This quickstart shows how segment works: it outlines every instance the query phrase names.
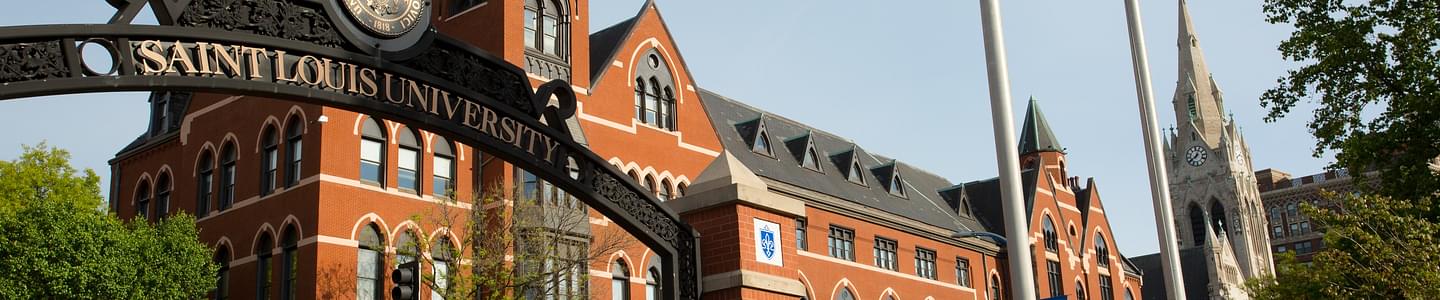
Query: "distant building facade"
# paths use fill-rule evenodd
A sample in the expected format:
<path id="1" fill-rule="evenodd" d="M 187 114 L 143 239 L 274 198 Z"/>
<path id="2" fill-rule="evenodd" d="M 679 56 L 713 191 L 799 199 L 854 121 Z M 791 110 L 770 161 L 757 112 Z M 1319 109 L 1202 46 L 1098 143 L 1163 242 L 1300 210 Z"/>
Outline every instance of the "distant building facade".
<path id="1" fill-rule="evenodd" d="M 1270 228 L 1272 251 L 1276 253 L 1293 252 L 1299 262 L 1310 262 L 1314 254 L 1325 248 L 1322 228 L 1298 209 L 1302 203 L 1309 203 L 1316 206 L 1332 209 L 1343 209 L 1339 203 L 1321 196 L 1322 191 L 1341 193 L 1355 192 L 1357 181 L 1344 170 L 1335 170 L 1299 177 L 1293 177 L 1287 173 L 1272 169 L 1264 169 L 1256 173 Z"/>

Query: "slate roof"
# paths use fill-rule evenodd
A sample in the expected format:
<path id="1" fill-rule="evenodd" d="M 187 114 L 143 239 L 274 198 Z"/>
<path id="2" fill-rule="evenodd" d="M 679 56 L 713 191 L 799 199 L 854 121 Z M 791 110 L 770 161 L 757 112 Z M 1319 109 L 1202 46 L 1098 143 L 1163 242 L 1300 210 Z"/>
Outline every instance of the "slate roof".
<path id="1" fill-rule="evenodd" d="M 1048 124 L 1036 101 L 1036 99 L 1032 97 L 1029 102 L 1024 123 L 1020 133 L 1020 137 L 1018 151 L 1020 155 L 1042 151 L 1054 151 L 1063 152 L 1064 148 L 1060 144 L 1057 138 Z"/>
<path id="2" fill-rule="evenodd" d="M 1179 257 L 1181 264 L 1181 271 L 1184 277 L 1183 287 L 1187 299 L 1208 299 L 1208 285 L 1210 284 L 1204 255 L 1205 247 L 1193 247 L 1180 250 Z M 1167 286 L 1164 282 L 1163 267 L 1160 254 L 1156 253 L 1132 258 L 1129 259 L 1143 272 L 1142 299 L 1149 300 L 1162 300 L 1167 298 Z"/>
<path id="3" fill-rule="evenodd" d="M 597 82 L 603 70 L 610 66 L 617 49 L 629 34 L 639 17 L 638 13 L 637 15 L 596 32 L 590 34 L 590 57 L 593 61 L 590 65 L 590 70 L 591 82 Z"/>
<path id="4" fill-rule="evenodd" d="M 952 203 L 963 202 L 962 198 L 952 192 L 949 199 L 940 192 L 953 186 L 951 182 L 936 175 L 887 157 L 871 154 L 847 139 L 759 109 L 704 89 L 698 89 L 698 93 L 724 147 L 760 177 L 789 184 L 938 227 L 977 231 L 986 230 L 975 217 L 959 214 Z M 795 149 L 804 150 L 803 139 L 809 139 L 817 152 L 817 162 L 821 167 L 820 173 L 800 166 L 801 153 L 792 153 Z M 772 155 L 756 154 L 751 147 L 762 125 L 770 141 Z M 903 197 L 893 195 L 886 189 L 890 172 L 899 172 L 906 190 Z M 846 177 L 851 157 L 858 158 L 862 168 L 863 185 L 851 182 Z"/>

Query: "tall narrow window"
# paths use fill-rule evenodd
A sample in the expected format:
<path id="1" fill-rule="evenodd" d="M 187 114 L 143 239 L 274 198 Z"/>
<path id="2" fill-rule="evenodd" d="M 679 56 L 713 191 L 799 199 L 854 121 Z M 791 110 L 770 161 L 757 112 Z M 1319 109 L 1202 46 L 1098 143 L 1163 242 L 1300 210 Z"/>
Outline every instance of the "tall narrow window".
<path id="1" fill-rule="evenodd" d="M 647 89 L 645 79 L 637 77 L 634 82 L 635 90 L 635 119 L 639 120 L 643 123 L 646 122 L 644 117 L 645 113 L 645 101 Z"/>
<path id="2" fill-rule="evenodd" d="M 652 267 L 647 270 L 646 283 L 646 300 L 652 300 L 659 299 L 659 282 L 658 284 L 659 276 L 658 268 Z"/>
<path id="3" fill-rule="evenodd" d="M 164 219 L 168 214 L 170 203 L 170 196 L 172 188 L 171 179 L 169 173 L 161 173 L 158 177 L 155 187 L 155 206 L 154 210 L 156 219 Z"/>
<path id="4" fill-rule="evenodd" d="M 1113 300 L 1114 298 L 1113 293 L 1112 278 L 1108 275 L 1100 275 L 1100 279 L 1099 284 L 1101 300 Z"/>
<path id="5" fill-rule="evenodd" d="M 795 225 L 797 245 L 798 250 L 808 251 L 806 220 L 802 219 L 795 219 Z"/>
<path id="6" fill-rule="evenodd" d="M 656 195 L 655 182 L 653 175 L 646 175 L 643 181 L 641 181 L 644 188 L 652 195 Z"/>
<path id="7" fill-rule="evenodd" d="M 236 173 L 236 165 L 237 155 L 234 143 L 226 143 L 221 152 L 222 161 L 220 171 L 219 210 L 224 210 L 230 208 L 233 203 L 235 197 Z"/>
<path id="8" fill-rule="evenodd" d="M 1098 265 L 1101 267 L 1109 267 L 1109 253 L 1107 243 L 1107 241 L 1103 235 L 1096 233 L 1095 240 L 1095 249 L 1097 257 L 1096 257 Z"/>
<path id="9" fill-rule="evenodd" d="M 1075 291 L 1075 299 L 1082 300 L 1088 299 L 1088 296 L 1085 291 L 1084 283 L 1076 280 Z"/>
<path id="10" fill-rule="evenodd" d="M 1002 292 L 998 275 L 992 275 L 989 282 L 990 291 L 989 296 L 989 300 L 1000 300 Z"/>
<path id="11" fill-rule="evenodd" d="M 274 245 L 273 238 L 268 234 L 263 233 L 255 250 L 257 259 L 256 278 L 256 299 L 269 299 L 272 282 L 271 269 L 271 258 Z"/>
<path id="12" fill-rule="evenodd" d="M 268 195 L 277 187 L 276 183 L 279 163 L 278 159 L 279 154 L 276 129 L 271 126 L 266 126 L 263 132 L 262 137 L 261 168 L 260 191 L 260 195 Z"/>
<path id="13" fill-rule="evenodd" d="M 399 149 L 397 157 L 397 187 L 403 190 L 413 191 L 419 191 L 419 184 L 418 179 L 420 160 L 421 147 L 416 134 L 413 130 L 406 128 L 401 128 L 398 135 Z"/>
<path id="14" fill-rule="evenodd" d="M 137 219 L 149 220 L 152 215 L 150 211 L 151 194 L 150 191 L 150 182 L 147 180 L 142 180 L 137 184 L 139 185 L 135 195 L 135 215 Z"/>
<path id="15" fill-rule="evenodd" d="M 1060 269 L 1060 262 L 1052 260 L 1046 260 L 1047 279 L 1049 286 L 1050 297 L 1056 297 L 1064 295 L 1064 288 L 1063 290 Z"/>
<path id="16" fill-rule="evenodd" d="M 386 132 L 383 128 L 378 120 L 373 118 L 367 118 L 364 123 L 363 127 L 360 151 L 360 177 L 361 181 L 384 186 L 384 167 L 387 137 Z"/>
<path id="17" fill-rule="evenodd" d="M 887 270 L 897 270 L 898 265 L 896 252 L 898 247 L 896 241 L 884 238 L 876 237 L 873 254 L 875 266 Z"/>
<path id="18" fill-rule="evenodd" d="M 644 119 L 647 124 L 655 125 L 658 127 L 659 119 L 658 112 L 660 100 L 661 90 L 660 84 L 655 77 L 651 77 L 648 79 L 649 83 L 649 89 L 646 94 L 645 113 L 645 117 Z"/>
<path id="19" fill-rule="evenodd" d="M 209 212 L 212 199 L 214 166 L 213 161 L 214 159 L 212 154 L 208 149 L 201 153 L 197 163 L 198 172 L 196 180 L 197 189 L 196 206 L 195 216 L 198 218 L 206 216 Z"/>
<path id="20" fill-rule="evenodd" d="M 832 225 L 830 228 L 829 241 L 828 241 L 830 256 L 850 261 L 854 261 L 854 232 L 853 230 Z"/>
<path id="21" fill-rule="evenodd" d="M 936 254 L 935 250 L 931 250 L 917 247 L 915 261 L 917 276 L 933 280 L 937 278 Z"/>
<path id="22" fill-rule="evenodd" d="M 383 253 L 385 248 L 384 239 L 376 225 L 372 223 L 364 227 L 359 235 L 359 245 L 357 267 L 357 300 L 383 300 L 385 294 L 383 276 L 385 270 Z"/>
<path id="23" fill-rule="evenodd" d="M 956 273 L 957 281 L 958 285 L 966 287 L 971 287 L 972 285 L 970 281 L 970 265 L 968 259 L 961 257 L 956 257 Z"/>
<path id="24" fill-rule="evenodd" d="M 229 299 L 229 271 L 231 260 L 230 252 L 228 247 L 218 247 L 214 261 L 219 267 L 217 271 L 217 278 L 216 287 L 213 293 L 213 299 L 218 300 L 224 300 Z"/>
<path id="25" fill-rule="evenodd" d="M 418 242 L 413 231 L 405 230 L 400 233 L 395 243 L 396 251 L 394 266 L 392 267 L 397 267 L 402 264 L 416 261 L 416 257 L 420 254 Z"/>
<path id="26" fill-rule="evenodd" d="M 816 152 L 813 147 L 807 147 L 805 154 L 802 158 L 801 166 L 808 169 L 816 171 L 820 171 L 818 165 L 817 160 L 817 156 Z"/>
<path id="27" fill-rule="evenodd" d="M 839 292 L 835 298 L 837 300 L 856 300 L 855 296 L 853 294 L 848 288 L 844 288 L 842 287 Z"/>
<path id="28" fill-rule="evenodd" d="M 445 292 L 448 288 L 448 282 L 451 275 L 450 268 L 454 259 L 455 247 L 449 238 L 443 236 L 431 246 L 430 250 L 432 259 L 433 279 L 434 286 L 432 288 L 431 299 L 444 299 Z"/>
<path id="29" fill-rule="evenodd" d="M 519 173 L 521 188 L 521 192 L 523 196 L 522 200 L 526 200 L 535 201 L 535 203 L 544 203 L 544 199 L 541 198 L 540 191 L 540 181 L 536 175 L 522 169 L 516 168 L 517 173 Z"/>
<path id="30" fill-rule="evenodd" d="M 286 130 L 286 168 L 285 185 L 287 188 L 296 185 L 301 177 L 302 168 L 303 146 L 303 134 L 305 130 L 305 122 L 297 115 L 290 118 L 285 126 Z"/>
<path id="31" fill-rule="evenodd" d="M 1058 236 L 1054 225 L 1047 214 L 1042 221 L 1042 230 L 1044 241 L 1045 249 L 1050 252 L 1058 252 Z"/>
<path id="32" fill-rule="evenodd" d="M 568 22 L 564 21 L 564 8 L 556 2 L 548 0 L 527 0 L 525 6 L 525 32 L 525 46 L 538 52 L 559 58 L 564 58 L 568 56 L 565 47 L 564 31 L 568 30 Z"/>
<path id="33" fill-rule="evenodd" d="M 623 260 L 616 259 L 618 260 L 613 261 L 611 267 L 612 283 L 611 288 L 613 300 L 630 300 L 629 285 L 629 271 Z"/>
<path id="34" fill-rule="evenodd" d="M 658 187 L 659 197 L 661 201 L 667 201 L 671 199 L 673 192 L 672 193 L 671 182 L 667 179 L 663 179 Z"/>
<path id="35" fill-rule="evenodd" d="M 454 177 L 454 157 L 452 145 L 444 138 L 437 135 L 434 139 L 432 147 L 434 154 L 432 173 L 433 177 L 432 187 L 434 195 L 440 197 L 450 197 L 454 191 L 453 179 Z"/>
<path id="36" fill-rule="evenodd" d="M 902 177 L 898 174 L 893 175 L 890 184 L 889 189 L 891 194 L 898 196 L 905 197 L 904 185 Z M 897 168 L 899 166 L 894 166 Z"/>
<path id="37" fill-rule="evenodd" d="M 297 281 L 299 276 L 298 271 L 298 266 L 299 260 L 297 252 L 298 248 L 298 235 L 294 225 L 288 225 L 284 230 L 282 234 L 282 267 L 280 271 L 282 278 L 282 289 L 281 298 L 287 300 L 297 299 L 297 292 L 298 288 Z"/>

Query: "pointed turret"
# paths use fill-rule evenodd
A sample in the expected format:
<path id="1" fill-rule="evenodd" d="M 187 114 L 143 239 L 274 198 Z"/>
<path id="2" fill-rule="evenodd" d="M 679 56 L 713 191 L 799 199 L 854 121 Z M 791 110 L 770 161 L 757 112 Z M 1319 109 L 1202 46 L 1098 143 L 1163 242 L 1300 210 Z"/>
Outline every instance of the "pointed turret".
<path id="1" fill-rule="evenodd" d="M 1177 83 L 1173 101 L 1177 121 L 1183 129 L 1187 123 L 1193 124 L 1197 135 L 1212 146 L 1217 142 L 1225 122 L 1222 112 L 1223 106 L 1218 87 L 1211 76 L 1200 48 L 1186 0 L 1179 0 L 1179 32 L 1177 41 L 1178 53 L 1178 72 Z"/>
<path id="2" fill-rule="evenodd" d="M 1022 155 L 1045 151 L 1063 152 L 1064 148 L 1060 144 L 1052 131 L 1039 107 L 1035 98 L 1031 96 L 1020 135 L 1020 139 L 1018 149 L 1018 153 Z"/>

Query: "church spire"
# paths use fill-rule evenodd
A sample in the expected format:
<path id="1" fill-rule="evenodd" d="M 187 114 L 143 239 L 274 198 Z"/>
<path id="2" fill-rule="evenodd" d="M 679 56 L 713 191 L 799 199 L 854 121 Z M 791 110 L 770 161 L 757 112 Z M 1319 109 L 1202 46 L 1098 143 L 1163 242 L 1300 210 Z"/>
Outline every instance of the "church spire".
<path id="1" fill-rule="evenodd" d="M 1179 0 L 1179 29 L 1177 42 L 1179 63 L 1176 89 L 1173 101 L 1176 113 L 1176 119 L 1182 129 L 1189 131 L 1193 129 L 1195 137 L 1202 137 L 1213 146 L 1217 141 L 1225 123 L 1222 113 L 1223 102 L 1218 88 L 1212 79 L 1200 47 L 1186 0 Z"/>
<path id="2" fill-rule="evenodd" d="M 1044 151 L 1063 152 L 1064 148 L 1059 143 L 1039 108 L 1036 99 L 1032 96 L 1030 99 L 1021 133 L 1018 151 L 1021 155 Z"/>

